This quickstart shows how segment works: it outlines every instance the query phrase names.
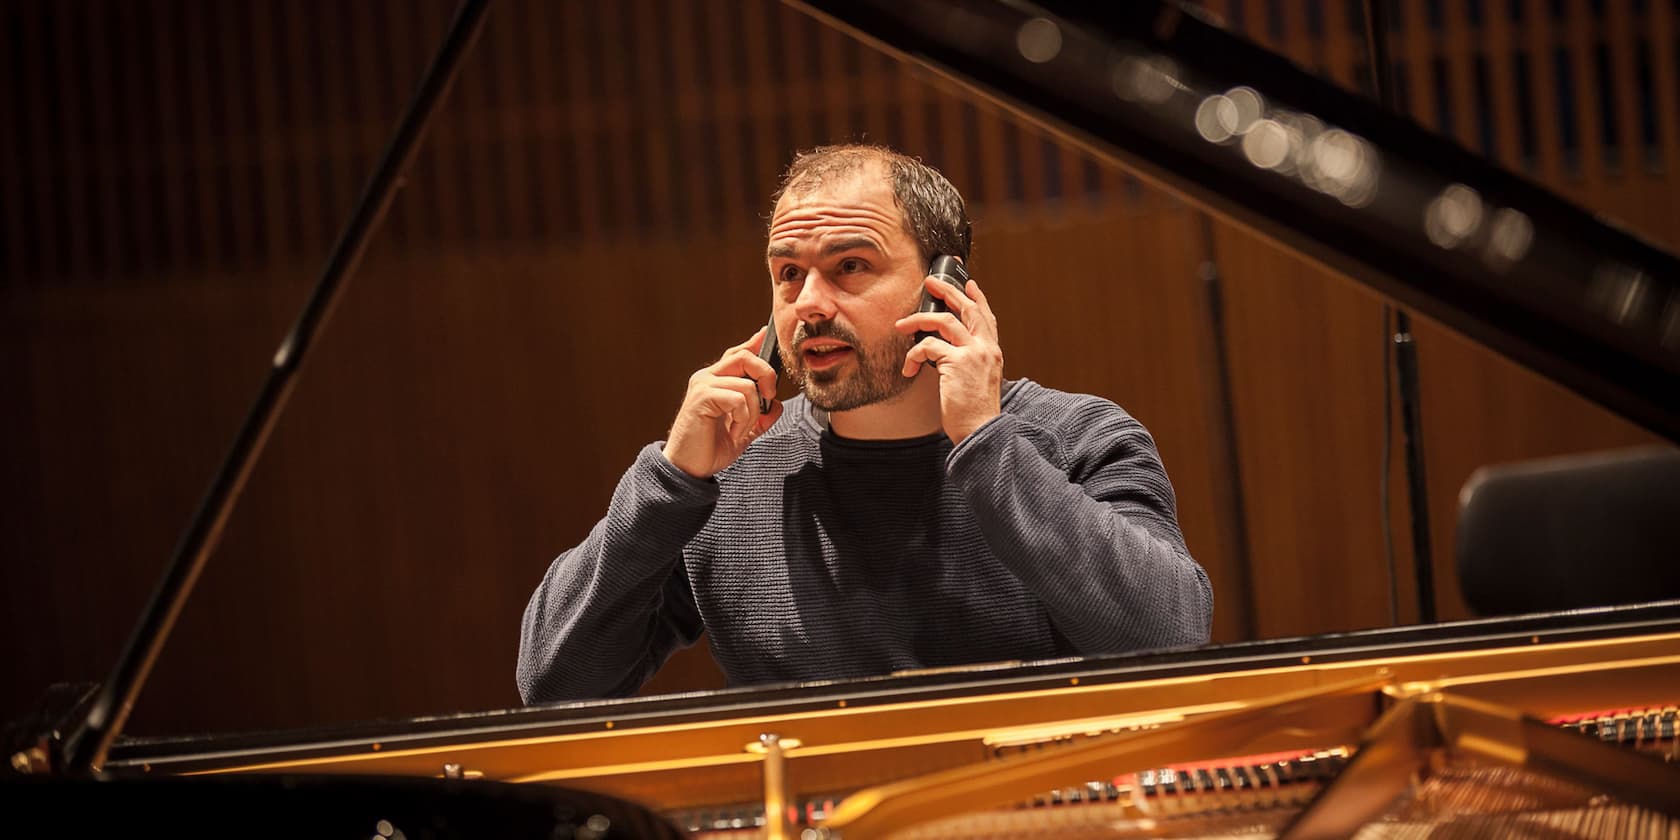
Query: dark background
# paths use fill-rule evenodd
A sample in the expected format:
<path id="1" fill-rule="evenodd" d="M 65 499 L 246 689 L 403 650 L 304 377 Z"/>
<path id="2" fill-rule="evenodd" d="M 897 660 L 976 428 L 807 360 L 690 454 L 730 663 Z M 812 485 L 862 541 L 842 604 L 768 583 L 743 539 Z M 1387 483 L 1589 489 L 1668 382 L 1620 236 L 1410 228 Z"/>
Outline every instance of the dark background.
<path id="1" fill-rule="evenodd" d="M 767 0 L 593 3 L 502 0 L 367 260 L 334 315 L 131 722 L 142 733 L 271 728 L 516 705 L 513 667 L 520 611 L 551 557 L 584 536 L 635 451 L 663 434 L 689 373 L 761 324 L 767 296 L 761 261 L 764 217 L 775 178 L 795 149 L 838 139 L 886 141 L 941 167 L 969 198 L 976 221 L 974 270 L 999 312 L 1009 374 L 1116 399 L 1152 428 L 1176 485 L 1187 542 L 1216 584 L 1218 641 L 1335 631 L 1416 620 L 1405 497 L 1395 444 L 1389 510 L 1380 508 L 1385 401 L 1380 298 L 1075 150 L 1032 126 Z M 0 70 L 0 493 L 0 718 L 22 714 L 52 681 L 102 678 L 222 454 L 449 17 L 447 1 L 3 0 Z M 1679 233 L 1680 94 L 1675 2 L 1401 2 L 1393 46 L 1408 109 L 1418 120 L 1672 248 Z M 1438 599 L 1443 617 L 1466 617 L 1450 568 L 1456 491 L 1473 469 L 1487 463 L 1645 442 L 1651 436 L 1424 320 L 1418 327 Z M 1365 74 L 1356 2 L 1209 2 L 1233 27 L 1352 88 Z M 719 677 L 702 646 L 678 657 L 649 690 L 718 686 Z M 1227 320 L 1217 333 L 1196 268 L 1212 259 L 1223 277 Z M 1390 617 L 1383 518 L 1393 521 L 1401 611 Z"/>

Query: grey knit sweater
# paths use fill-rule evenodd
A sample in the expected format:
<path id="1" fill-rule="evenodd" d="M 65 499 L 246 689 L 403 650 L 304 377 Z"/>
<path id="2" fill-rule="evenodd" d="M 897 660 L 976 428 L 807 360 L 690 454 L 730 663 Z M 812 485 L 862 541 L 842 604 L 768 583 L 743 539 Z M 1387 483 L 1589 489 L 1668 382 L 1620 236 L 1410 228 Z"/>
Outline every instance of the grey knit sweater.
<path id="1" fill-rule="evenodd" d="M 1148 431 L 1113 402 L 1063 393 L 1024 380 L 1006 383 L 1001 414 L 954 447 L 943 434 L 903 441 L 853 441 L 834 436 L 802 396 L 787 400 L 785 416 L 712 480 L 695 479 L 668 463 L 658 442 L 645 448 L 619 483 L 608 510 L 583 543 L 554 560 L 524 613 L 517 678 L 525 702 L 620 695 L 635 691 L 675 651 L 708 630 L 712 652 L 732 684 L 857 677 L 906 669 L 1203 644 L 1208 640 L 1213 600 L 1208 579 L 1183 545 L 1170 484 Z"/>

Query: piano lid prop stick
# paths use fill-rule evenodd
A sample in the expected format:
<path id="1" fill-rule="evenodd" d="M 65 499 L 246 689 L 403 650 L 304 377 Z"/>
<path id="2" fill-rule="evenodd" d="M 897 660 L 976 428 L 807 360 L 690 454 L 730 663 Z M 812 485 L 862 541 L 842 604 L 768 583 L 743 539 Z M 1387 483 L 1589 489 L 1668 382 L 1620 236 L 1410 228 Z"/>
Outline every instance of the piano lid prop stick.
<path id="1" fill-rule="evenodd" d="M 439 49 L 328 258 L 315 287 L 293 327 L 273 357 L 269 375 L 193 517 L 113 669 L 83 717 L 58 747 L 53 770 L 70 775 L 100 774 L 111 746 L 121 731 L 142 686 L 210 553 L 215 549 L 229 515 L 295 382 L 295 377 L 347 279 L 357 267 L 371 237 L 381 223 L 426 132 L 483 25 L 489 0 L 463 0 Z"/>

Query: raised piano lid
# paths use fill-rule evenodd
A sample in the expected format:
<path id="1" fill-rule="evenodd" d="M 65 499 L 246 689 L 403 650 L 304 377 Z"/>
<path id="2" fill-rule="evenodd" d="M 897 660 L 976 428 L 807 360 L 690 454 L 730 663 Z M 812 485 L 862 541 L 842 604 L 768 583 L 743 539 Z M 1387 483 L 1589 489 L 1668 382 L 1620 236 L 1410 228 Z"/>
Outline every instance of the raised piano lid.
<path id="1" fill-rule="evenodd" d="M 1680 260 L 1360 95 L 1350 93 L 1211 23 L 1198 8 L 1164 0 L 1094 3 L 1077 0 L 970 0 L 788 0 L 828 23 L 907 61 L 922 65 L 1075 143 L 1447 325 L 1672 440 L 1680 440 Z"/>
<path id="2" fill-rule="evenodd" d="M 842 790 L 983 758 L 993 746 L 1066 734 L 1169 723 L 1199 714 L 1238 708 L 1287 691 L 1369 676 L 1400 683 L 1428 680 L 1461 695 L 1511 705 L 1536 716 L 1556 716 L 1602 709 L 1673 705 L 1680 697 L 1680 601 L 1214 646 L 1200 649 L 1029 663 L 819 683 L 771 685 L 702 693 L 584 702 L 273 733 L 126 739 L 114 748 L 108 768 L 120 774 L 271 771 L 435 776 L 455 764 L 470 776 L 509 781 L 550 781 L 634 797 L 671 808 L 754 796 L 758 758 L 745 748 L 766 731 L 801 741 L 789 759 L 808 765 L 799 774 L 801 790 Z"/>

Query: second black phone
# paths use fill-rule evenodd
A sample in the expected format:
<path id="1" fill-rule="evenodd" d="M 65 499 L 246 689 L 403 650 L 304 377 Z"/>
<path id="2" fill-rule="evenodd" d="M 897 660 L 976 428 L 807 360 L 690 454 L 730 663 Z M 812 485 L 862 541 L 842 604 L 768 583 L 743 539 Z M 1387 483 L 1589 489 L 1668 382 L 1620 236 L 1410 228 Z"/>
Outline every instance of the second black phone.
<path id="1" fill-rule="evenodd" d="M 969 276 L 961 260 L 953 256 L 941 254 L 934 257 L 927 271 L 927 275 L 936 277 L 960 290 L 965 289 L 969 280 Z M 917 313 L 940 312 L 950 311 L 943 301 L 924 289 L 917 309 Z M 929 336 L 938 336 L 937 332 L 921 331 L 916 334 L 917 341 Z"/>

